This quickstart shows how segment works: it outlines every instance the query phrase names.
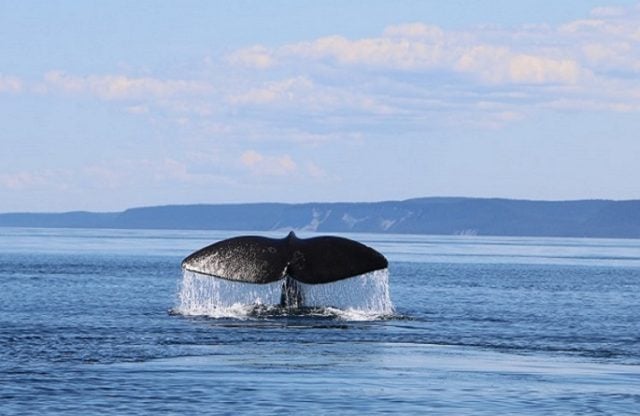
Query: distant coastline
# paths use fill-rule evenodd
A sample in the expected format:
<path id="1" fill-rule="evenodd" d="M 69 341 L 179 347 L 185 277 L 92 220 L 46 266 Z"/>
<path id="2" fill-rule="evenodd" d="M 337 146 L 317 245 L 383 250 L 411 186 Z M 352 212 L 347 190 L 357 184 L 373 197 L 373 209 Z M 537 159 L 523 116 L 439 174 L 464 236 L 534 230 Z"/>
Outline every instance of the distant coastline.
<path id="1" fill-rule="evenodd" d="M 55 213 L 0 213 L 0 227 L 78 228 L 141 229 L 200 229 L 265 231 L 294 229 L 327 233 L 332 232 L 346 233 L 351 232 L 411 234 L 462 235 L 618 238 L 640 238 L 640 200 L 614 201 L 608 200 L 540 201 L 501 199 L 428 197 L 397 201 L 341 203 L 302 203 L 298 204 L 270 203 L 177 205 L 134 208 L 111 213 L 77 212 Z"/>

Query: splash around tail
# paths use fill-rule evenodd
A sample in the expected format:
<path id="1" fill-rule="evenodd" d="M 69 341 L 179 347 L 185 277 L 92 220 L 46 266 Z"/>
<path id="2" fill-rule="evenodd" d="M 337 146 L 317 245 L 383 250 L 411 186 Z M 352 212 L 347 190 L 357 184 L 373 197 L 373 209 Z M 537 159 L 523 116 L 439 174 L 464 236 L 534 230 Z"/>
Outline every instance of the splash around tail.
<path id="1" fill-rule="evenodd" d="M 297 297 L 296 302 L 289 301 L 283 304 L 282 298 L 289 295 L 284 294 L 285 285 L 280 281 L 269 284 L 255 284 L 231 281 L 188 271 L 184 271 L 177 298 L 177 304 L 171 312 L 185 316 L 200 316 L 213 318 L 255 319 L 300 316 L 325 317 L 351 321 L 367 321 L 393 318 L 395 312 L 389 293 L 388 271 L 384 269 L 328 284 L 312 285 L 297 282 Z"/>

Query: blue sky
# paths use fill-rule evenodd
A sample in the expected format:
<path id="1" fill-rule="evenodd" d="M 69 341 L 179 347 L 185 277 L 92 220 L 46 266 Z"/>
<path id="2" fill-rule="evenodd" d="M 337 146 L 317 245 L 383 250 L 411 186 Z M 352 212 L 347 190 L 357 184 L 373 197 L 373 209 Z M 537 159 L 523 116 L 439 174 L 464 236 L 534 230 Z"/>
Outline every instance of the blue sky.
<path id="1" fill-rule="evenodd" d="M 594 198 L 640 199 L 640 4 L 636 1 L 560 1 L 524 0 L 406 1 L 241 1 L 1 2 L 0 12 L 0 212 L 89 210 L 110 211 L 145 205 L 242 202 L 373 201 L 428 196 L 498 197 L 555 200 Z"/>

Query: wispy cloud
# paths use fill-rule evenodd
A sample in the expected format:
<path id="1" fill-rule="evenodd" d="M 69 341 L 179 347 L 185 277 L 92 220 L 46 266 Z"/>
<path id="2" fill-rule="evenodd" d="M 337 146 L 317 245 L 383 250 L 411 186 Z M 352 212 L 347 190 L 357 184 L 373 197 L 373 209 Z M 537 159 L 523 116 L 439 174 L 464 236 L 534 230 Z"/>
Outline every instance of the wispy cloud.
<path id="1" fill-rule="evenodd" d="M 517 84 L 576 84 L 580 79 L 581 74 L 585 72 L 575 60 L 569 59 L 557 59 L 529 54 L 512 52 L 509 48 L 481 45 L 466 51 L 461 55 L 454 66 L 455 70 L 465 73 L 469 73 L 476 76 L 483 81 L 494 84 L 502 84 L 506 83 Z"/>
<path id="2" fill-rule="evenodd" d="M 331 173 L 324 169 L 316 163 L 312 161 L 308 161 L 305 165 L 306 174 L 311 178 L 317 182 L 336 182 L 340 180 L 339 176 L 333 173 Z"/>
<path id="3" fill-rule="evenodd" d="M 191 161 L 167 157 L 158 160 L 145 158 L 141 159 L 115 159 L 69 169 L 55 169 L 25 170 L 14 172 L 0 173 L 0 189 L 11 191 L 26 191 L 31 190 L 83 188 L 92 189 L 116 190 L 140 187 L 151 187 L 159 185 L 176 184 L 183 186 L 197 186 L 234 183 L 231 177 L 220 173 L 215 169 L 211 169 L 211 163 L 205 163 L 201 160 Z"/>
<path id="4" fill-rule="evenodd" d="M 247 104 L 251 105 L 258 104 L 270 104 L 280 102 L 285 102 L 300 101 L 314 95 L 310 94 L 314 88 L 313 83 L 308 79 L 304 77 L 296 77 L 283 80 L 268 82 L 264 85 L 230 96 L 229 101 L 233 104 Z"/>
<path id="5" fill-rule="evenodd" d="M 219 184 L 232 182 L 229 177 L 208 169 L 202 169 L 201 162 L 188 163 L 189 161 L 168 157 L 160 159 L 126 159 L 114 160 L 85 167 L 80 170 L 81 176 L 87 178 L 93 187 L 100 187 L 110 189 L 116 189 L 134 186 L 151 186 L 171 184 L 179 184 L 183 186 L 199 186 Z"/>
<path id="6" fill-rule="evenodd" d="M 12 191 L 27 191 L 37 189 L 52 189 L 63 190 L 69 188 L 70 184 L 70 180 L 73 175 L 68 169 L 34 169 L 32 170 L 24 170 L 4 173 L 0 173 L 0 189 Z"/>
<path id="7" fill-rule="evenodd" d="M 16 93 L 22 91 L 23 87 L 23 82 L 20 78 L 13 76 L 5 75 L 0 72 L 0 93 L 5 92 L 9 92 Z"/>
<path id="8" fill-rule="evenodd" d="M 260 176 L 281 176 L 293 174 L 297 169 L 297 165 L 288 154 L 274 156 L 270 155 L 265 155 L 254 150 L 247 150 L 241 155 L 240 160 L 241 164 L 248 169 L 254 174 Z"/>
<path id="9" fill-rule="evenodd" d="M 258 69 L 265 69 L 273 66 L 275 62 L 269 50 L 265 46 L 257 45 L 247 48 L 238 50 L 227 56 L 227 62 L 234 65 Z"/>
<path id="10" fill-rule="evenodd" d="M 108 100 L 149 99 L 172 97 L 182 95 L 194 95 L 209 94 L 214 91 L 213 87 L 208 83 L 190 80 L 167 80 L 148 77 L 130 77 L 123 75 L 104 75 L 74 76 L 61 71 L 50 71 L 44 75 L 45 83 L 48 87 L 70 93 L 85 94 L 91 94 L 101 99 Z"/>
<path id="11" fill-rule="evenodd" d="M 6 189 L 13 190 L 22 190 L 36 186 L 40 186 L 46 183 L 46 179 L 43 175 L 31 172 L 14 172 L 16 173 L 0 174 L 0 186 Z"/>

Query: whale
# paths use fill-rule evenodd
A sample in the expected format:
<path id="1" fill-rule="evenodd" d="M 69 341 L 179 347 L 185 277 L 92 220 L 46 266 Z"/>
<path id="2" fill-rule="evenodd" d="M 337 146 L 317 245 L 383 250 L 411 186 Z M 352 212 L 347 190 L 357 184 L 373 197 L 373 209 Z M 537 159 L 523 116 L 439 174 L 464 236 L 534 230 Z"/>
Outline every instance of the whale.
<path id="1" fill-rule="evenodd" d="M 286 237 L 280 239 L 252 235 L 235 237 L 219 241 L 196 251 L 186 257 L 181 264 L 183 270 L 211 276 L 232 281 L 259 284 L 266 284 L 282 280 L 281 306 L 298 307 L 304 303 L 300 284 L 321 284 L 330 283 L 371 272 L 387 268 L 388 262 L 384 255 L 372 248 L 354 240 L 335 236 L 321 236 L 309 238 L 298 238 L 292 230 Z"/>

